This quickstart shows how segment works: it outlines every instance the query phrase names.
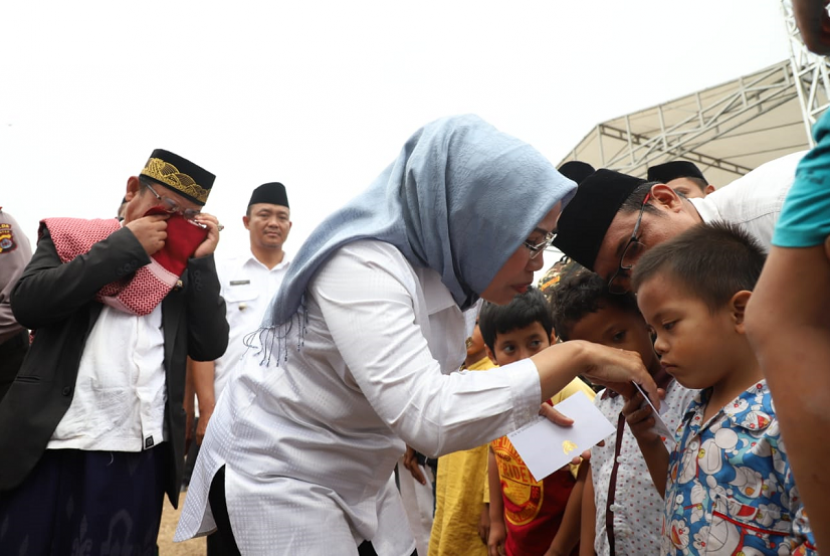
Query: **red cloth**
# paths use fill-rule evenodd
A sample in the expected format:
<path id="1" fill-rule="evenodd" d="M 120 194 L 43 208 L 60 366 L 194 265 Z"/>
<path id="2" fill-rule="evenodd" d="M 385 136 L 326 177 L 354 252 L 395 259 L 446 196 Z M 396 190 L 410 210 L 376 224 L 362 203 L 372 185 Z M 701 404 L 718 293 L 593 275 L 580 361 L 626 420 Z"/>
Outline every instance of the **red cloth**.
<path id="1" fill-rule="evenodd" d="M 207 230 L 186 220 L 180 214 L 173 214 L 167 221 L 167 239 L 163 248 L 152 256 L 150 264 L 140 267 L 130 276 L 104 286 L 95 297 L 100 302 L 127 313 L 141 316 L 150 314 L 174 287 L 187 266 L 187 262 L 207 235 Z M 61 261 L 65 264 L 78 256 L 89 252 L 91 247 L 122 227 L 116 219 L 97 219 L 91 220 L 68 218 L 49 218 L 41 221 L 41 225 L 48 229 Z M 144 215 L 157 214 L 166 214 L 162 207 L 153 207 Z"/>
<path id="2" fill-rule="evenodd" d="M 568 466 L 550 475 L 541 481 L 536 481 L 506 435 L 491 443 L 499 472 L 507 537 L 505 543 L 505 552 L 507 556 L 540 555 L 546 552 L 559 529 L 570 494 L 575 484 L 575 480 Z M 572 554 L 579 554 L 577 545 Z"/>
<path id="3" fill-rule="evenodd" d="M 202 227 L 187 220 L 181 215 L 176 213 L 170 216 L 167 221 L 167 230 L 168 238 L 163 248 L 154 254 L 152 258 L 168 271 L 180 277 L 186 268 L 188 259 L 193 255 L 198 247 L 205 239 L 208 233 L 207 229 Z M 153 214 L 165 214 L 164 208 L 160 207 L 153 207 L 145 213 L 145 216 Z"/>

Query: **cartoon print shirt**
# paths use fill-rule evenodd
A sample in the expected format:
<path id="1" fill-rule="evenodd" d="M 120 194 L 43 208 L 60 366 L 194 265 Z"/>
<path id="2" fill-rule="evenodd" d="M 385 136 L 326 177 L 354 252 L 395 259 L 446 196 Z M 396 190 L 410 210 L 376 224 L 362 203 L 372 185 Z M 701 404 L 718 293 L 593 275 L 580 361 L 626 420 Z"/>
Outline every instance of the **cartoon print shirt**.
<path id="1" fill-rule="evenodd" d="M 702 418 L 712 389 L 702 390 L 691 404 L 678 429 L 678 443 L 670 456 L 662 547 L 664 555 L 726 555 L 741 554 L 745 556 L 790 554 L 799 547 L 799 554 L 816 554 L 814 542 L 781 438 L 771 395 L 764 379 L 753 385 L 704 424 Z"/>

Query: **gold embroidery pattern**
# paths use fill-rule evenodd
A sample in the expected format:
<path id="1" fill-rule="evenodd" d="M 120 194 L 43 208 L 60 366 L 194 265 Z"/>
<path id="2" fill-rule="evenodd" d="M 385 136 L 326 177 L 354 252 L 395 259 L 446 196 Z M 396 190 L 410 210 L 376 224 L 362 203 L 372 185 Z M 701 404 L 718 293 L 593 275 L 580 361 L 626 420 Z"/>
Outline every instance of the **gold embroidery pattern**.
<path id="1" fill-rule="evenodd" d="M 180 173 L 176 167 L 158 158 L 150 158 L 147 163 L 141 174 L 151 177 L 205 204 L 210 191 L 198 185 L 193 178 L 186 174 Z"/>

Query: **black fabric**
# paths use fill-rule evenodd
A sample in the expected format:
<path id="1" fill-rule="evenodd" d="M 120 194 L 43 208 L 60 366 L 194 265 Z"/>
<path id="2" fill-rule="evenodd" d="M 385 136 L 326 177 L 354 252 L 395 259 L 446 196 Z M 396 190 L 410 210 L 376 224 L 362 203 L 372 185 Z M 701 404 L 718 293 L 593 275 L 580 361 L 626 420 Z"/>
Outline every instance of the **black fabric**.
<path id="1" fill-rule="evenodd" d="M 217 526 L 217 530 L 207 537 L 207 556 L 241 556 L 232 529 L 227 509 L 225 490 L 225 466 L 222 466 L 215 474 L 210 486 L 209 497 L 210 509 Z M 359 556 L 378 556 L 371 542 L 365 540 L 357 547 Z M 417 550 L 410 555 L 417 556 Z"/>
<path id="2" fill-rule="evenodd" d="M 365 541 L 358 546 L 358 556 L 377 556 L 377 553 L 374 548 L 370 541 Z"/>
<path id="3" fill-rule="evenodd" d="M 674 161 L 650 167 L 647 172 L 647 181 L 657 181 L 661 183 L 667 183 L 675 179 L 687 177 L 697 178 L 706 181 L 705 177 L 696 165 L 691 162 L 685 161 Z"/>
<path id="4" fill-rule="evenodd" d="M 569 161 L 557 169 L 561 174 L 570 179 L 579 185 L 588 177 L 594 173 L 595 169 L 589 164 L 579 161 Z"/>
<path id="5" fill-rule="evenodd" d="M 155 554 L 164 498 L 164 486 L 170 473 L 167 443 L 161 443 L 155 448 L 140 452 L 85 451 L 68 449 L 47 450 L 24 482 L 17 488 L 0 496 L 0 555 L 64 556 L 74 554 L 119 554 L 139 556 L 151 556 Z"/>
<path id="6" fill-rule="evenodd" d="M 272 182 L 261 185 L 254 190 L 250 199 L 248 206 L 255 204 L 264 203 L 289 207 L 287 194 L 284 184 L 277 182 Z"/>
<path id="7" fill-rule="evenodd" d="M 22 330 L 16 335 L 1 344 L 0 345 L 0 402 L 2 400 L 15 378 L 22 364 L 29 347 L 29 335 L 28 330 Z"/>
<path id="8" fill-rule="evenodd" d="M 358 556 L 377 556 L 377 553 L 374 548 L 370 541 L 365 541 L 358 546 Z M 418 556 L 417 549 L 410 556 Z"/>
<path id="9" fill-rule="evenodd" d="M 225 491 L 225 466 L 222 466 L 215 474 L 209 490 L 209 501 L 212 514 L 218 530 L 207 537 L 207 556 L 242 556 L 235 540 L 228 514 Z"/>
<path id="10" fill-rule="evenodd" d="M 599 169 L 580 184 L 574 197 L 564 209 L 558 222 L 556 235 L 553 244 L 568 256 L 583 266 L 593 271 L 595 261 L 605 234 L 622 204 L 645 180 L 606 169 Z"/>
<path id="11" fill-rule="evenodd" d="M 30 350 L 18 374 L 0 406 L 0 491 L 14 489 L 29 474 L 43 454 L 50 437 L 72 402 L 80 362 L 88 336 L 104 305 L 94 300 L 96 292 L 106 285 L 130 274 L 150 260 L 144 249 L 128 228 L 122 228 L 96 244 L 83 258 L 62 264 L 47 229 L 43 229 L 36 252 L 12 292 L 11 303 L 15 316 L 21 325 L 36 331 Z M 162 319 L 166 384 L 165 426 L 168 432 L 168 466 L 176 472 L 168 474 L 166 488 L 172 505 L 177 508 L 184 460 L 185 428 L 186 417 L 183 405 L 187 356 L 198 361 L 212 361 L 224 354 L 228 339 L 225 303 L 219 294 L 220 288 L 212 255 L 188 260 L 187 269 L 181 278 L 182 286 L 171 291 L 162 302 Z"/>
<path id="12" fill-rule="evenodd" d="M 437 476 L 438 458 L 430 458 L 424 455 L 419 452 L 415 452 L 416 461 L 419 465 L 428 467 L 432 470 L 434 475 Z"/>
<path id="13" fill-rule="evenodd" d="M 195 441 L 195 431 L 198 429 L 199 417 L 195 416 L 192 428 L 188 431 L 191 435 L 192 440 L 186 454 L 186 458 L 182 480 L 182 488 L 186 489 L 189 486 L 198 456 L 200 449 L 200 444 Z"/>

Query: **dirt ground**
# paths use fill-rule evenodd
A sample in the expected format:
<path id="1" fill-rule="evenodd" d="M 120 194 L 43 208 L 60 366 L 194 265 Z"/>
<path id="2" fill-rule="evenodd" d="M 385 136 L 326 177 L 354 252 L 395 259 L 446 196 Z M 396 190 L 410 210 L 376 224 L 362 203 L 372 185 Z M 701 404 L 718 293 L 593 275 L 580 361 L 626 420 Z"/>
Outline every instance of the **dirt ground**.
<path id="1" fill-rule="evenodd" d="M 172 539 L 179 519 L 180 511 L 183 506 L 186 493 L 182 492 L 179 502 L 179 510 L 173 509 L 166 497 L 158 539 L 159 551 L 160 556 L 204 556 L 206 553 L 206 543 L 204 538 L 195 539 L 179 543 L 174 543 Z"/>

